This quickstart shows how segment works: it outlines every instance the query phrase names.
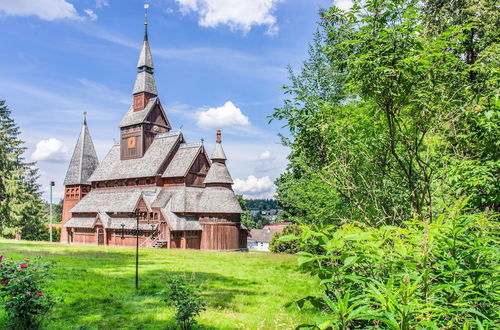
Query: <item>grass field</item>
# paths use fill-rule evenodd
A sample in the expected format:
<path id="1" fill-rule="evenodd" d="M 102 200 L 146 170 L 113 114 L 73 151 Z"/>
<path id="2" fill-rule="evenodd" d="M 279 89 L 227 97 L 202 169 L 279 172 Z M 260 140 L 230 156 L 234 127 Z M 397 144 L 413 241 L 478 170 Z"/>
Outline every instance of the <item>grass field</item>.
<path id="1" fill-rule="evenodd" d="M 140 249 L 140 288 L 137 293 L 134 287 L 135 265 L 135 248 L 84 246 L 72 246 L 35 242 L 0 240 L 0 254 L 17 259 L 39 257 L 57 262 L 54 272 L 56 277 L 50 288 L 50 293 L 63 299 L 56 304 L 45 325 L 49 329 L 162 329 L 174 327 L 173 309 L 166 307 L 157 293 L 165 288 L 164 279 L 173 274 L 182 274 L 200 284 L 202 292 L 208 303 L 207 310 L 200 315 L 198 329 L 289 329 L 311 319 L 313 315 L 311 311 L 298 312 L 295 306 L 286 307 L 288 303 L 305 296 L 317 293 L 317 285 L 312 279 L 297 271 L 295 256 L 253 252 L 249 253 L 217 252 L 189 250 Z M 2 312 L 0 319 L 0 328 L 5 317 Z"/>

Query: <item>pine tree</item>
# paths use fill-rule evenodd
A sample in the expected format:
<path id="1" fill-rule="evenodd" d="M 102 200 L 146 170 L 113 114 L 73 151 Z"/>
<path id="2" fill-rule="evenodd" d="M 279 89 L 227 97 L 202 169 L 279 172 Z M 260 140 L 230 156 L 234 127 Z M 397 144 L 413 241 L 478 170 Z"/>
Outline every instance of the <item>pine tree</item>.
<path id="1" fill-rule="evenodd" d="M 5 101 L 0 101 L 0 235 L 11 238 L 17 233 L 21 234 L 23 238 L 31 240 L 47 238 L 44 222 L 46 215 L 39 191 L 39 186 L 36 182 L 37 176 L 37 170 L 34 163 L 26 162 L 23 157 L 25 150 L 24 143 L 19 137 L 20 132 L 19 128 L 11 117 L 11 112 L 5 105 Z"/>

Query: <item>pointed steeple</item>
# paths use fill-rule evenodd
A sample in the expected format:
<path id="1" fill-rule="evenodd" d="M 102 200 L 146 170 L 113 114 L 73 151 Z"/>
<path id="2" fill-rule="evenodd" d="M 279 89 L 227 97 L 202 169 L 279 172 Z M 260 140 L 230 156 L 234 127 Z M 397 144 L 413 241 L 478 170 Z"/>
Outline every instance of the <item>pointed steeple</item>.
<path id="1" fill-rule="evenodd" d="M 86 121 L 86 113 L 84 113 L 85 116 L 81 131 L 72 156 L 66 175 L 64 182 L 64 186 L 71 185 L 89 185 L 88 179 L 97 167 L 99 163 Z"/>
<path id="2" fill-rule="evenodd" d="M 211 157 L 212 163 L 206 176 L 204 180 L 204 185 L 230 187 L 233 183 L 231 176 L 225 164 L 226 156 L 222 147 L 221 142 L 221 131 L 217 129 L 216 145 Z"/>
<path id="3" fill-rule="evenodd" d="M 217 130 L 216 135 L 216 145 L 211 157 L 212 160 L 220 162 L 225 163 L 226 159 L 227 159 L 221 144 L 221 130 Z"/>
<path id="4" fill-rule="evenodd" d="M 148 93 L 156 96 L 158 94 L 153 74 L 154 67 L 150 48 L 148 39 L 147 28 L 148 25 L 147 20 L 147 5 L 145 5 L 145 23 L 144 21 L 145 30 L 142 48 L 140 54 L 137 64 L 138 71 L 136 80 L 134 85 L 133 94 L 144 93 Z"/>

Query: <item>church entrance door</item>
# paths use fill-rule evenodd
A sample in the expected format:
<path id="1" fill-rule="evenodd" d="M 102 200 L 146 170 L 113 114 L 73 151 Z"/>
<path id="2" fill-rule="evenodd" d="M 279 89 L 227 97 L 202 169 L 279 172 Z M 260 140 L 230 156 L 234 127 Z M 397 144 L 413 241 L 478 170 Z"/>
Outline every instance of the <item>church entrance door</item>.
<path id="1" fill-rule="evenodd" d="M 104 245 L 104 230 L 101 228 L 97 228 L 98 241 L 98 245 Z"/>

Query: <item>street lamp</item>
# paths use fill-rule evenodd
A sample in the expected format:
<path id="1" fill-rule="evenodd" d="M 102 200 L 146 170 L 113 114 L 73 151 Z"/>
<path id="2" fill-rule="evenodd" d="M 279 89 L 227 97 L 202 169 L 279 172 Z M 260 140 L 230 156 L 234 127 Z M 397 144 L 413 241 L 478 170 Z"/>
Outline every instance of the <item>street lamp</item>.
<path id="1" fill-rule="evenodd" d="M 54 181 L 50 181 L 50 196 L 49 213 L 49 230 L 50 242 L 52 242 L 52 187 L 55 186 L 55 182 Z"/>
<path id="2" fill-rule="evenodd" d="M 138 285 L 139 277 L 138 273 L 139 261 L 139 236 L 144 234 L 147 231 L 143 230 L 139 230 L 139 220 L 140 214 L 139 210 L 135 210 L 137 211 L 134 211 L 133 215 L 136 219 L 136 228 L 135 230 L 131 230 L 132 234 L 136 236 L 136 265 L 135 284 L 135 288 L 138 289 Z M 155 225 L 151 223 L 151 237 L 153 240 L 158 233 L 160 233 L 158 231 L 154 229 Z M 121 240 L 125 239 L 125 224 L 122 223 L 121 226 L 122 227 L 121 232 Z"/>

